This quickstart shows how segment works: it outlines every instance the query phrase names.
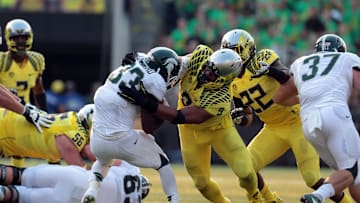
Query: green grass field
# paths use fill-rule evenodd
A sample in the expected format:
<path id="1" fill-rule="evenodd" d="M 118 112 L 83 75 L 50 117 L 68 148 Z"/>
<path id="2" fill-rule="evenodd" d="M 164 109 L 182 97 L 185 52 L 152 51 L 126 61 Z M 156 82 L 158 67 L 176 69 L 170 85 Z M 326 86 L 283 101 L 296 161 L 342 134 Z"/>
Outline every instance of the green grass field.
<path id="1" fill-rule="evenodd" d="M 311 191 L 311 189 L 307 188 L 299 173 L 296 168 L 274 167 L 268 167 L 261 171 L 266 181 L 274 192 L 275 190 L 286 203 L 293 203 L 300 202 L 299 200 L 302 195 Z M 216 165 L 212 167 L 212 176 L 219 184 L 224 194 L 231 199 L 232 203 L 243 203 L 247 202 L 245 190 L 239 187 L 236 177 L 228 167 Z M 202 197 L 200 193 L 194 187 L 191 179 L 182 165 L 178 164 L 173 165 L 174 171 L 176 176 L 182 203 L 208 203 L 209 201 Z M 164 194 L 162 190 L 159 175 L 155 170 L 149 169 L 142 169 L 142 173 L 146 175 L 151 182 L 152 186 L 149 196 L 143 201 L 146 203 L 156 203 L 167 202 Z M 323 176 L 328 175 L 331 171 L 328 169 L 322 169 Z M 330 203 L 331 201 L 326 201 Z"/>
<path id="2" fill-rule="evenodd" d="M 301 177 L 301 176 L 297 169 L 293 167 L 268 167 L 260 171 L 271 189 L 279 194 L 285 203 L 298 203 L 301 195 L 312 191 L 305 184 Z M 212 177 L 217 181 L 225 195 L 231 199 L 232 203 L 245 203 L 247 202 L 245 190 L 239 187 L 236 177 L 228 167 L 221 165 L 212 165 Z M 208 203 L 209 201 L 202 197 L 200 193 L 195 188 L 190 177 L 187 173 L 182 164 L 172 164 L 177 181 L 180 195 L 181 195 L 181 203 Z M 160 178 L 157 172 L 152 169 L 141 169 L 143 174 L 149 179 L 152 184 L 149 196 L 142 202 L 146 203 L 167 203 L 166 198 L 161 187 Z M 28 159 L 26 162 L 28 166 L 35 165 L 46 162 L 45 161 L 36 159 Z M 332 170 L 323 167 L 322 172 L 323 177 L 327 176 Z M 0 159 L 0 163 L 8 164 L 10 159 Z M 328 200 L 327 203 L 333 202 Z"/>

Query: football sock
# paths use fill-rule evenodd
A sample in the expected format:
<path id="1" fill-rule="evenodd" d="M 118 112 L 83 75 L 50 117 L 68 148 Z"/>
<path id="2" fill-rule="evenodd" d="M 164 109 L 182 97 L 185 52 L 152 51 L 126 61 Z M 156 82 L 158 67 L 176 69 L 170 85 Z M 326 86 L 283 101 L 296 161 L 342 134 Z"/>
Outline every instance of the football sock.
<path id="1" fill-rule="evenodd" d="M 158 170 L 160 177 L 163 189 L 169 200 L 169 202 L 179 202 L 179 196 L 176 181 L 173 171 L 169 163 L 159 169 Z"/>
<path id="2" fill-rule="evenodd" d="M 324 200 L 331 197 L 335 195 L 335 191 L 332 185 L 333 184 L 328 183 L 324 183 L 324 184 L 320 186 L 317 190 L 313 192 L 313 194 L 317 194 L 317 195 L 321 196 L 322 200 L 322 202 L 326 201 Z"/>

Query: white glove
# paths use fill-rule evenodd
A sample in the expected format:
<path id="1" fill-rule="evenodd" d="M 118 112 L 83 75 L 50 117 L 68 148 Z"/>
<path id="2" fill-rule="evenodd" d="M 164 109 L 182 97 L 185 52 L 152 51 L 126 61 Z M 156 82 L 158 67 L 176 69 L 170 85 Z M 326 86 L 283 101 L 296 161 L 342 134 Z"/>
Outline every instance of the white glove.
<path id="1" fill-rule="evenodd" d="M 246 125 L 247 121 L 245 109 L 241 107 L 236 108 L 232 109 L 230 113 L 233 121 L 236 125 L 244 125 L 242 126 Z"/>
<path id="2" fill-rule="evenodd" d="M 263 75 L 267 74 L 269 71 L 269 67 L 270 67 L 266 62 L 260 61 L 259 62 L 260 68 L 254 71 L 256 72 L 250 77 L 253 78 L 258 78 L 262 76 Z"/>
<path id="3" fill-rule="evenodd" d="M 39 109 L 38 109 L 34 106 L 30 104 L 26 104 L 24 108 L 24 112 L 23 115 L 27 120 L 28 121 L 34 125 L 41 134 L 42 132 L 42 128 L 40 127 L 44 127 L 49 128 L 53 122 L 51 119 L 49 119 L 46 113 L 41 113 Z"/>

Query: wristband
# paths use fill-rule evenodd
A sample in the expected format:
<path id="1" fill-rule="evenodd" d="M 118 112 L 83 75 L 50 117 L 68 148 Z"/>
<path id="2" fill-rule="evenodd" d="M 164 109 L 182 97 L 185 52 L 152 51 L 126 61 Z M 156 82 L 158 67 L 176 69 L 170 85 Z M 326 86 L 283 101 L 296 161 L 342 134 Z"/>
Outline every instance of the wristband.
<path id="1" fill-rule="evenodd" d="M 171 123 L 176 124 L 181 124 L 185 123 L 185 118 L 182 112 L 180 111 L 182 110 L 178 110 L 177 113 L 177 114 L 174 120 L 172 121 L 171 122 Z"/>

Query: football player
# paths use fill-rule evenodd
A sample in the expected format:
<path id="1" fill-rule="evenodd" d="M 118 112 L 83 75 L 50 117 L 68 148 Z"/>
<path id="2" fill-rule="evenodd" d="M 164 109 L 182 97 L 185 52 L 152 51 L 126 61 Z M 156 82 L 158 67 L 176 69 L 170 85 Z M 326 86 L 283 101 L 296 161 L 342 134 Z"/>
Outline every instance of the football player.
<path id="1" fill-rule="evenodd" d="M 47 120 L 46 114 L 40 114 L 40 110 L 39 112 L 38 109 L 33 106 L 28 104 L 24 106 L 21 102 L 20 99 L 10 92 L 4 85 L 0 84 L 0 106 L 7 109 L 19 114 L 23 115 L 28 121 L 35 125 L 38 131 L 42 132 L 41 126 L 42 127 L 48 127 L 50 126 L 52 122 L 48 119 Z M 1 29 L 0 27 L 0 45 L 2 44 Z"/>
<path id="2" fill-rule="evenodd" d="M 38 165 L 21 170 L 18 168 L 12 167 L 0 166 L 2 168 L 1 173 L 5 171 L 16 173 L 7 173 L 6 179 L 15 179 L 20 181 L 11 181 L 12 184 L 0 185 L 0 202 L 17 203 L 52 203 L 56 202 L 61 203 L 76 203 L 80 202 L 82 195 L 86 189 L 87 182 L 91 172 L 77 166 L 45 165 Z M 116 202 L 137 203 L 141 202 L 149 193 L 151 185 L 147 178 L 141 174 L 139 168 L 122 161 L 120 166 L 111 166 L 108 174 L 102 183 L 97 200 L 98 203 L 112 203 Z"/>
<path id="3" fill-rule="evenodd" d="M 257 179 L 255 170 L 253 169 L 249 155 L 245 145 L 233 123 L 230 114 L 232 96 L 229 90 L 231 81 L 236 77 L 243 73 L 242 61 L 237 53 L 229 49 L 219 50 L 214 52 L 211 48 L 200 44 L 192 53 L 186 56 L 183 60 L 187 60 L 187 65 L 178 72 L 181 77 L 179 91 L 178 110 L 174 109 L 162 104 L 153 102 L 155 101 L 146 98 L 146 92 L 138 91 L 133 88 L 121 87 L 123 98 L 130 98 L 129 100 L 153 113 L 153 115 L 170 121 L 174 124 L 178 124 L 182 156 L 185 166 L 196 187 L 205 198 L 212 202 L 223 203 L 227 203 L 231 201 L 223 195 L 218 184 L 210 177 L 211 159 L 211 151 L 212 149 L 222 158 L 238 177 L 240 186 L 244 188 L 247 192 L 247 196 L 250 202 L 263 202 L 259 191 L 257 187 Z"/>
<path id="4" fill-rule="evenodd" d="M 56 161 L 62 159 L 68 164 L 77 165 L 87 167 L 86 163 L 83 159 L 83 157 L 87 158 L 94 162 L 96 159 L 90 150 L 89 143 L 89 137 L 92 120 L 92 115 L 94 111 L 94 107 L 93 104 L 87 104 L 78 112 L 68 112 L 60 114 L 48 114 L 48 118 L 53 121 L 51 127 L 43 129 L 42 134 L 32 125 L 26 121 L 24 117 L 4 109 L 0 109 L 0 125 L 5 127 L 0 129 L 0 150 L 2 154 L 7 157 L 12 156 L 38 158 L 46 159 Z"/>
<path id="5" fill-rule="evenodd" d="M 97 89 L 94 97 L 95 109 L 94 119 L 90 144 L 92 152 L 96 155 L 97 160 L 92 167 L 93 174 L 89 181 L 89 186 L 82 199 L 82 203 L 92 203 L 97 201 L 97 195 L 103 178 L 106 177 L 112 159 L 119 159 L 127 161 L 135 166 L 155 169 L 159 173 L 163 188 L 169 202 L 174 203 L 179 202 L 179 196 L 175 177 L 168 158 L 166 154 L 156 142 L 153 136 L 142 131 L 133 129 L 135 118 L 140 115 L 141 109 L 135 106 L 122 97 L 120 87 L 125 86 L 140 89 L 144 88 L 152 94 L 152 99 L 159 101 L 164 101 L 167 86 L 174 76 L 177 76 L 180 65 L 179 59 L 176 53 L 171 49 L 164 47 L 157 47 L 152 49 L 143 57 L 138 58 L 135 62 L 129 65 L 121 66 L 110 73 L 105 83 Z"/>
<path id="6" fill-rule="evenodd" d="M 5 40 L 7 45 L 8 51 L 4 52 L 0 52 L 0 83 L 10 90 L 26 103 L 30 103 L 47 112 L 47 110 L 45 90 L 42 81 L 42 74 L 45 68 L 45 62 L 44 57 L 40 52 L 30 51 L 33 43 L 33 32 L 29 23 L 22 19 L 13 19 L 6 24 L 4 34 L 5 32 Z M 20 167 L 24 167 L 24 160 L 19 158 L 11 160 L 13 164 Z"/>
<path id="7" fill-rule="evenodd" d="M 235 29 L 228 32 L 222 37 L 221 48 L 229 48 L 235 50 L 241 57 L 244 63 L 245 73 L 236 78 L 231 85 L 234 96 L 235 109 L 232 110 L 231 114 L 235 123 L 244 126 L 249 125 L 245 111 L 246 109 L 251 108 L 264 124 L 261 130 L 255 136 L 248 146 L 252 162 L 257 172 L 278 158 L 290 149 L 294 154 L 297 165 L 306 184 L 313 189 L 317 189 L 320 185 L 324 183 L 324 179 L 320 175 L 320 169 L 319 158 L 315 150 L 303 135 L 301 122 L 299 112 L 299 105 L 285 106 L 274 103 L 272 99 L 280 85 L 284 83 L 289 79 L 288 73 L 288 68 L 282 64 L 279 57 L 273 50 L 267 49 L 262 49 L 256 52 L 256 46 L 253 38 L 247 31 L 240 29 Z M 263 196 L 267 202 L 282 202 L 276 193 L 272 193 L 258 172 L 259 185 L 258 186 Z M 332 198 L 334 202 L 351 202 L 347 194 L 344 198 L 344 193 L 340 193 Z M 268 74 L 261 75 L 257 75 L 258 70 L 263 69 L 269 70 Z M 298 97 L 293 97 L 288 100 L 298 101 Z"/>
<path id="8" fill-rule="evenodd" d="M 301 108 L 300 114 L 303 125 L 302 128 L 306 138 L 311 142 L 323 161 L 336 171 L 328 176 L 316 189 L 313 193 L 304 195 L 300 201 L 304 203 L 322 203 L 329 198 L 333 198 L 337 194 L 342 194 L 344 189 L 348 188 L 352 197 L 356 202 L 360 202 L 360 139 L 359 134 L 353 122 L 349 108 L 348 101 L 354 87 L 356 91 L 360 91 L 360 58 L 355 54 L 347 52 L 346 45 L 342 38 L 334 34 L 325 34 L 318 38 L 315 44 L 315 53 L 301 57 L 295 60 L 291 66 L 290 70 L 293 75 L 285 81 L 283 85 L 279 88 L 274 98 L 274 102 L 289 105 L 288 97 L 299 96 Z"/>

